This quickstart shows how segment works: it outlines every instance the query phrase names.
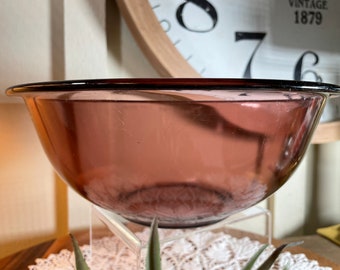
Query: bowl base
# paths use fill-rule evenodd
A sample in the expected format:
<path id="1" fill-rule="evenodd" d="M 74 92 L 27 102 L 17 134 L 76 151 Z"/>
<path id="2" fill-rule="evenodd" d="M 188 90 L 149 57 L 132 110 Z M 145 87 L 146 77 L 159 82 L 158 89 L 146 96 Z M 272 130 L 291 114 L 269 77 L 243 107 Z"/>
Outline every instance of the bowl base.
<path id="1" fill-rule="evenodd" d="M 181 183 L 179 184 L 160 185 L 145 188 L 122 195 L 120 201 L 126 206 L 125 213 L 119 213 L 125 218 L 133 222 L 145 225 L 150 225 L 154 217 L 158 218 L 159 227 L 168 228 L 178 228 L 195 227 L 207 225 L 218 222 L 227 216 L 219 214 L 227 211 L 222 210 L 232 203 L 233 199 L 230 193 L 224 191 L 223 193 L 217 190 L 209 188 L 193 183 Z M 138 213 L 138 217 L 134 213 Z"/>

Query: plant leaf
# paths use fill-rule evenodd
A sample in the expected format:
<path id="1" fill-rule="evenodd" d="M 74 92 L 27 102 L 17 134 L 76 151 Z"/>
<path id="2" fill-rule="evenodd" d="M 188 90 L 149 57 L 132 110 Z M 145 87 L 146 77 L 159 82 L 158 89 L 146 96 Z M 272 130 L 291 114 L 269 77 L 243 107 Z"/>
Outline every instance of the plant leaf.
<path id="1" fill-rule="evenodd" d="M 268 257 L 266 261 L 264 261 L 260 267 L 259 266 L 258 270 L 268 270 L 273 265 L 275 261 L 283 250 L 287 247 L 290 247 L 302 244 L 304 242 L 302 241 L 298 241 L 300 242 L 296 242 L 288 243 L 284 244 L 275 249 L 273 253 Z"/>
<path id="2" fill-rule="evenodd" d="M 146 261 L 146 270 L 161 270 L 161 260 L 160 247 L 158 231 L 158 223 L 157 218 L 154 218 L 154 219 L 151 226 L 150 236 L 148 244 L 147 254 Z"/>
<path id="3" fill-rule="evenodd" d="M 70 235 L 74 251 L 76 263 L 76 270 L 90 270 L 90 269 L 86 262 L 80 249 L 77 241 L 73 235 L 71 233 Z"/>
<path id="4" fill-rule="evenodd" d="M 244 270 L 251 270 L 255 263 L 258 258 L 268 246 L 268 244 L 264 244 L 249 260 L 246 265 L 241 269 Z"/>

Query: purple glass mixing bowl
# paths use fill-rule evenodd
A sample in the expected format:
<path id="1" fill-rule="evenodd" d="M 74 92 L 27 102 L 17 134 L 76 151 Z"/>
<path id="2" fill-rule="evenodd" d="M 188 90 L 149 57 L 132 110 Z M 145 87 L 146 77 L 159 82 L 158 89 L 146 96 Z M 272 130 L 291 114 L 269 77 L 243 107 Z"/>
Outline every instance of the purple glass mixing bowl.
<path id="1" fill-rule="evenodd" d="M 84 197 L 95 204 L 112 211 L 134 222 L 148 224 L 157 215 L 160 227 L 196 227 L 217 222 L 236 212 L 249 207 L 266 198 L 284 184 L 302 159 L 318 121 L 327 98 L 340 90 L 332 85 L 302 82 L 267 80 L 219 79 L 110 79 L 99 80 L 51 82 L 21 85 L 8 88 L 7 94 L 24 98 L 45 151 L 58 174 L 75 190 Z"/>

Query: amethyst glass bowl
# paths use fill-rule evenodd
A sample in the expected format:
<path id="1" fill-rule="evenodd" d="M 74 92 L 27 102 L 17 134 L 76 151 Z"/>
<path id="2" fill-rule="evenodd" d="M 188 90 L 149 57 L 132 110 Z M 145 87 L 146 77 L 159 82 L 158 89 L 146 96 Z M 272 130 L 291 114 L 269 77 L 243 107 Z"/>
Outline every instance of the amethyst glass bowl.
<path id="1" fill-rule="evenodd" d="M 95 204 L 112 211 L 136 223 L 149 224 L 154 217 L 158 217 L 160 227 L 195 227 L 217 222 L 236 212 L 249 207 L 266 198 L 284 184 L 302 159 L 321 114 L 327 98 L 338 93 L 339 88 L 333 85 L 290 81 L 227 79 L 111 79 L 97 80 L 51 82 L 21 85 L 9 88 L 6 93 L 11 96 L 21 96 L 25 101 L 45 151 L 58 174 L 78 193 Z"/>

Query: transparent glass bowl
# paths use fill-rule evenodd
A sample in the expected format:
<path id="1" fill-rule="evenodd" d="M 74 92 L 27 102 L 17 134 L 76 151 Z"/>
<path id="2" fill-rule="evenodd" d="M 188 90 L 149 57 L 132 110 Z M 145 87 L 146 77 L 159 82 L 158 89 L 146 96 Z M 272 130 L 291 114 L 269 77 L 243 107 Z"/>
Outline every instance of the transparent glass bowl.
<path id="1" fill-rule="evenodd" d="M 149 224 L 154 217 L 158 217 L 160 227 L 196 227 L 217 222 L 236 212 L 249 207 L 266 198 L 284 184 L 302 159 L 328 97 L 339 92 L 339 88 L 333 85 L 287 81 L 227 79 L 110 79 L 100 80 L 49 82 L 15 86 L 8 89 L 6 94 L 23 97 L 30 113 L 46 153 L 57 172 L 74 190 L 93 203 L 116 213 L 136 223 Z"/>

